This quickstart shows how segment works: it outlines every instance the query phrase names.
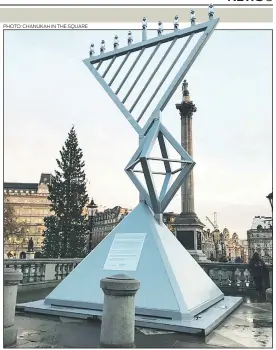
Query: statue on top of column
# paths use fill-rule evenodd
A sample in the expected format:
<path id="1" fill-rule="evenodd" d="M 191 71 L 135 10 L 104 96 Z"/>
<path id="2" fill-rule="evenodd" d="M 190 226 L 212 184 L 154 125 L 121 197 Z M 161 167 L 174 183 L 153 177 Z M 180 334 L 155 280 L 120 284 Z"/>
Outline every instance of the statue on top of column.
<path id="1" fill-rule="evenodd" d="M 188 85 L 187 79 L 186 81 L 185 79 L 182 84 L 182 90 L 183 100 L 185 96 L 189 96 Z"/>
<path id="2" fill-rule="evenodd" d="M 194 103 L 190 100 L 190 96 L 188 88 L 188 84 L 187 80 L 184 80 L 182 84 L 182 99 L 183 109 L 185 105 L 185 110 L 186 111 L 182 110 L 182 115 L 183 113 L 188 117 L 192 117 L 193 113 L 194 113 L 198 110 L 197 109 Z"/>

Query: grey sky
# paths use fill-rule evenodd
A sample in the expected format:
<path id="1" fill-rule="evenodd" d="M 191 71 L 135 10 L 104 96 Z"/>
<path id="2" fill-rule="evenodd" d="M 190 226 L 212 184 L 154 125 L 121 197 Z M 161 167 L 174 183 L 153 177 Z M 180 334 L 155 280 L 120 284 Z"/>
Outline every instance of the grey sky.
<path id="1" fill-rule="evenodd" d="M 128 178 L 123 169 L 137 148 L 138 138 L 136 133 L 82 62 L 88 55 L 90 43 L 94 42 L 98 51 L 101 38 L 105 39 L 110 49 L 115 32 L 119 34 L 122 47 L 128 31 L 90 31 L 5 31 L 4 52 L 5 108 L 5 144 L 4 181 L 25 182 L 37 182 L 41 172 L 52 172 L 56 167 L 56 159 L 73 123 L 76 128 L 80 145 L 83 150 L 89 184 L 88 190 L 97 203 L 110 207 L 118 205 L 134 208 L 138 200 L 137 190 Z M 212 218 L 212 213 L 216 210 L 221 228 L 226 225 L 231 232 L 235 231 L 244 237 L 255 215 L 270 215 L 269 203 L 265 196 L 271 191 L 272 169 L 272 31 L 220 30 L 214 33 L 187 75 L 191 97 L 199 109 L 193 120 L 195 195 L 196 212 L 204 223 L 206 214 Z M 176 92 L 163 113 L 164 124 L 176 138 L 180 141 L 180 117 L 174 105 L 181 101 L 181 87 Z M 180 211 L 180 198 L 178 194 L 167 210 Z M 135 41 L 140 40 L 141 31 L 133 31 Z M 157 82 L 161 79 L 159 73 L 155 76 Z M 157 57 L 162 58 L 162 49 Z M 153 90 L 149 89 L 148 98 Z M 130 98 L 129 103 L 135 100 Z"/>

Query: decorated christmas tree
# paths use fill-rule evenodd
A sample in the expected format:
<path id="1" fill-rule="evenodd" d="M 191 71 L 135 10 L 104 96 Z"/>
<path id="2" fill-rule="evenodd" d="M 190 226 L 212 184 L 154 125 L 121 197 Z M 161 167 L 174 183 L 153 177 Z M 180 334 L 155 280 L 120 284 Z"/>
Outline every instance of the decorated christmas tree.
<path id="1" fill-rule="evenodd" d="M 85 174 L 83 169 L 85 165 L 82 151 L 79 147 L 76 133 L 74 127 L 72 127 L 65 142 L 65 144 L 60 152 L 60 159 L 57 159 L 58 170 L 56 170 L 49 187 L 49 192 L 50 208 L 52 215 L 44 219 L 46 229 L 44 233 L 43 252 L 43 256 L 49 258 L 80 258 L 85 256 L 86 252 L 86 241 L 87 221 L 84 214 L 84 208 L 88 201 L 88 196 L 86 190 L 86 183 Z"/>

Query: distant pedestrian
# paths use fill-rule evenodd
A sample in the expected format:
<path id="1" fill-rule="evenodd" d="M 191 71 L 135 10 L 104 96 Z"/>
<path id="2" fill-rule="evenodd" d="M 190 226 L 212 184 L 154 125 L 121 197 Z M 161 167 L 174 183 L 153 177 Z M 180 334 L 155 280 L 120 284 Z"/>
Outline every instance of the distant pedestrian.
<path id="1" fill-rule="evenodd" d="M 267 269 L 265 264 L 257 252 L 255 252 L 252 257 L 249 263 L 249 269 L 253 277 L 254 283 L 255 281 L 256 291 L 259 297 L 263 297 L 265 292 L 264 290 L 265 286 L 264 283 L 264 279 L 266 276 L 266 271 Z"/>

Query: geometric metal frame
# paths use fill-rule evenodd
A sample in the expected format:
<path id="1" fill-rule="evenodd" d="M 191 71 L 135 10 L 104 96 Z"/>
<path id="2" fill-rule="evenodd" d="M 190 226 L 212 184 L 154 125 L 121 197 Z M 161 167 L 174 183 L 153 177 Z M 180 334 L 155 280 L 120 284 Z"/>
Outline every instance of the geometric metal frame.
<path id="1" fill-rule="evenodd" d="M 156 214 L 162 213 L 168 205 L 181 185 L 186 176 L 192 169 L 195 163 L 185 150 L 181 147 L 175 139 L 160 122 L 160 119 L 156 119 L 153 125 L 144 139 L 130 160 L 125 169 L 127 174 L 148 204 Z M 165 175 L 165 176 L 159 197 L 154 186 L 153 177 L 154 174 Z M 180 159 L 169 159 L 164 139 L 166 139 L 182 158 Z M 160 161 L 164 163 L 165 172 L 153 172 L 150 167 L 149 160 Z M 160 147 L 162 158 L 150 157 L 150 153 L 157 138 Z M 134 172 L 140 172 L 144 173 L 146 183 L 149 193 L 144 187 L 136 176 Z M 172 171 L 170 163 L 175 162 L 182 164 L 180 168 Z M 176 173 L 180 173 L 171 187 L 169 187 L 171 176 Z M 142 169 L 142 171 L 135 170 L 135 166 L 140 162 Z"/>
<path id="2" fill-rule="evenodd" d="M 195 163 L 185 150 L 168 131 L 161 122 L 161 114 L 177 88 L 189 70 L 213 32 L 219 20 L 210 16 L 207 22 L 199 24 L 192 23 L 191 27 L 179 30 L 175 30 L 171 33 L 164 35 L 159 35 L 155 38 L 146 40 L 120 48 L 114 45 L 114 50 L 106 53 L 102 49 L 100 55 L 89 57 L 83 61 L 90 71 L 108 94 L 138 134 L 139 136 L 139 146 L 126 167 L 125 171 L 140 193 L 140 199 L 144 200 L 154 213 L 157 220 L 161 223 L 161 219 L 160 214 L 162 214 L 185 179 L 195 164 Z M 141 119 L 156 95 L 156 91 L 147 99 L 146 104 L 137 119 L 133 117 L 132 112 L 161 65 L 175 43 L 179 38 L 188 37 L 185 43 L 171 65 L 160 80 L 157 90 L 162 86 L 172 69 L 178 61 L 193 37 L 197 32 L 202 34 L 173 79 L 161 98 L 154 107 L 153 111 L 142 128 L 140 124 Z M 130 108 L 126 107 L 125 103 L 140 78 L 148 65 L 152 60 L 160 45 L 171 41 L 171 43 L 161 60 L 157 65 L 145 84 L 132 106 Z M 121 100 L 117 95 L 127 80 L 130 73 L 135 67 L 146 48 L 154 47 L 153 51 L 129 89 L 125 96 Z M 159 197 L 154 186 L 153 175 L 155 174 L 150 167 L 149 160 L 163 161 L 165 169 L 163 185 Z M 127 60 L 133 52 L 140 52 L 125 75 L 116 91 L 113 91 L 112 84 L 118 76 Z M 116 57 L 125 56 L 112 78 L 107 81 L 107 73 L 116 59 Z M 143 186 L 135 174 L 135 165 L 140 162 L 143 172 L 147 189 Z M 165 139 L 169 142 L 174 149 L 179 153 L 180 159 L 170 159 L 166 148 Z M 153 146 L 157 139 L 161 150 L 162 158 L 154 158 L 150 157 L 150 153 Z M 171 170 L 170 162 L 179 162 L 182 166 L 175 171 Z M 99 70 L 103 62 L 111 60 L 102 75 Z M 173 184 L 169 187 L 171 176 L 179 171 L 179 173 Z"/>

